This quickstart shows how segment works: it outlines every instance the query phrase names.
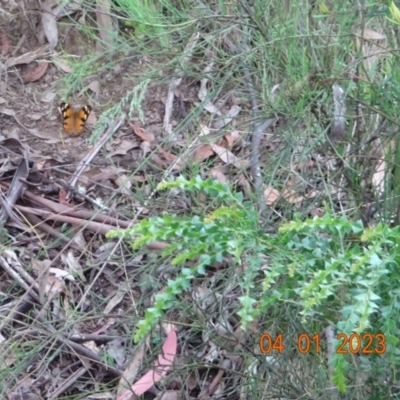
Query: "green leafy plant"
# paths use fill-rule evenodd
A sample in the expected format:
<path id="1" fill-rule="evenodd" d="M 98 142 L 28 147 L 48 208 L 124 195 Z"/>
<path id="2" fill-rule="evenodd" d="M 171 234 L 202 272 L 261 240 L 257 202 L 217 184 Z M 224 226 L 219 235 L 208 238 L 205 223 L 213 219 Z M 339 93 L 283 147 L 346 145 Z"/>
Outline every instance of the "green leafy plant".
<path id="1" fill-rule="evenodd" d="M 353 333 L 383 333 L 386 348 L 385 354 L 393 366 L 399 364 L 398 357 L 399 351 L 397 347 L 399 332 L 395 322 L 399 317 L 400 305 L 399 300 L 399 282 L 400 278 L 399 255 L 400 232 L 398 227 L 392 229 L 386 225 L 380 224 L 374 228 L 364 229 L 361 222 L 351 222 L 344 216 L 338 218 L 326 213 L 323 217 L 301 221 L 297 218 L 293 221 L 282 226 L 276 240 L 280 248 L 280 257 L 272 257 L 271 269 L 266 274 L 263 287 L 264 291 L 262 311 L 272 306 L 278 306 L 281 301 L 292 299 L 298 304 L 303 324 L 312 318 L 317 317 L 326 324 L 333 323 L 339 333 L 343 333 L 348 337 Z M 331 361 L 335 368 L 334 381 L 342 391 L 345 391 L 344 374 L 348 368 L 344 355 L 334 353 Z M 279 287 L 274 286 L 276 276 L 287 276 L 279 283 Z M 334 341 L 337 349 L 339 341 Z"/>
<path id="2" fill-rule="evenodd" d="M 258 220 L 256 211 L 249 202 L 243 202 L 242 193 L 232 194 L 228 186 L 215 181 L 208 180 L 204 181 L 198 177 L 190 180 L 180 177 L 176 181 L 160 183 L 158 190 L 178 188 L 191 192 L 200 192 L 225 203 L 206 216 L 181 217 L 166 215 L 143 220 L 130 230 L 109 232 L 108 237 L 121 237 L 130 238 L 135 235 L 132 248 L 136 249 L 153 241 L 167 241 L 170 245 L 162 252 L 163 257 L 173 255 L 172 264 L 177 266 L 184 265 L 190 261 L 195 265 L 177 270 L 177 278 L 168 282 L 167 288 L 163 294 L 158 295 L 154 306 L 146 311 L 145 319 L 139 322 L 138 328 L 134 340 L 138 340 L 145 335 L 162 315 L 164 310 L 171 308 L 176 295 L 185 290 L 190 290 L 190 281 L 197 276 L 204 275 L 206 267 L 222 260 L 229 255 L 233 258 L 235 263 L 241 265 L 243 253 L 246 253 L 246 263 L 248 264 L 242 285 L 246 293 L 249 293 L 254 284 L 254 274 L 259 272 L 261 255 L 266 248 L 265 238 L 257 228 Z M 246 294 L 240 300 L 243 306 L 240 314 L 245 325 L 253 320 L 254 309 L 252 305 L 256 301 Z"/>
<path id="3" fill-rule="evenodd" d="M 303 324 L 318 320 L 320 332 L 328 325 L 333 324 L 339 332 L 347 335 L 366 332 L 384 334 L 387 357 L 393 366 L 397 364 L 399 330 L 396 326 L 400 309 L 399 228 L 391 228 L 382 224 L 366 230 L 360 221 L 350 221 L 345 216 L 335 217 L 328 212 L 321 218 L 300 220 L 300 215 L 296 215 L 293 221 L 282 225 L 277 235 L 272 236 L 259 229 L 257 212 L 251 203 L 243 201 L 241 193 L 233 194 L 227 185 L 197 177 L 189 180 L 181 177 L 174 181 L 164 182 L 159 185 L 158 190 L 179 188 L 188 192 L 204 194 L 221 203 L 208 215 L 191 217 L 166 215 L 143 220 L 130 230 L 109 232 L 108 237 L 133 238 L 133 248 L 136 249 L 153 241 L 165 241 L 169 244 L 163 252 L 164 256 L 173 256 L 172 264 L 177 266 L 176 279 L 168 281 L 166 291 L 156 297 L 155 306 L 146 310 L 144 319 L 140 321 L 135 336 L 136 341 L 143 337 L 174 302 L 180 293 L 191 290 L 191 279 L 204 275 L 207 267 L 228 256 L 232 257 L 234 267 L 243 266 L 240 279 L 243 295 L 239 298 L 242 308 L 237 311 L 244 329 L 269 309 L 287 304 L 296 308 Z M 342 354 L 334 354 L 331 361 L 334 368 L 334 381 L 342 391 L 346 391 L 345 380 L 347 361 Z M 335 341 L 336 348 L 340 342 Z"/>

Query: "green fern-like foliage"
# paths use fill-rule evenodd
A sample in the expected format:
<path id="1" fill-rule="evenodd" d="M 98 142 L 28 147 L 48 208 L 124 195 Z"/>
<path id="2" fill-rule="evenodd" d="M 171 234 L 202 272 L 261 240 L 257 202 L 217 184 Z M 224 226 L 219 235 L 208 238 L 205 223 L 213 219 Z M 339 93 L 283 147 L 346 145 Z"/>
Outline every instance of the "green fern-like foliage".
<path id="1" fill-rule="evenodd" d="M 296 215 L 293 221 L 282 225 L 277 236 L 268 235 L 259 228 L 257 212 L 250 202 L 244 202 L 241 194 L 234 194 L 227 185 L 198 177 L 188 180 L 181 177 L 174 181 L 162 182 L 157 189 L 166 190 L 175 188 L 194 193 L 203 193 L 222 204 L 207 215 L 198 215 L 193 217 L 168 215 L 143 220 L 130 230 L 109 232 L 108 237 L 122 237 L 131 240 L 134 248 L 139 248 L 153 241 L 164 241 L 169 244 L 163 252 L 163 256 L 173 256 L 172 264 L 177 267 L 176 279 L 168 281 L 166 290 L 156 297 L 154 307 L 147 309 L 135 332 L 135 342 L 143 338 L 182 292 L 191 290 L 191 280 L 205 274 L 207 267 L 229 256 L 233 261 L 233 267 L 242 271 L 241 281 L 242 295 L 239 299 L 242 308 L 237 311 L 244 329 L 269 309 L 289 304 L 296 309 L 301 323 L 307 325 L 316 315 L 322 323 L 318 328 L 322 331 L 327 325 L 333 324 L 338 332 L 348 334 L 383 333 L 385 340 L 385 354 L 394 367 L 399 365 L 398 354 L 399 330 L 396 323 L 400 316 L 400 283 L 399 252 L 400 234 L 399 229 L 381 225 L 371 229 L 365 229 L 360 221 L 353 222 L 344 217 L 334 217 L 328 212 L 321 218 L 302 220 Z M 331 361 L 334 368 L 334 381 L 342 392 L 346 391 L 345 376 L 348 365 L 344 354 L 334 354 Z M 245 264 L 246 268 L 236 268 Z"/>

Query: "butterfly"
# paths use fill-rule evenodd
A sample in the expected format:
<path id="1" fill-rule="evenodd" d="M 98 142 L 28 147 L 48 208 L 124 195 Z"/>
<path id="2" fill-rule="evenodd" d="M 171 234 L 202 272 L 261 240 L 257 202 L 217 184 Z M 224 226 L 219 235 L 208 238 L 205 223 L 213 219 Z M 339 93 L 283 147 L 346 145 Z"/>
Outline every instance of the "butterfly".
<path id="1" fill-rule="evenodd" d="M 59 106 L 63 121 L 63 127 L 66 133 L 71 135 L 76 136 L 80 135 L 84 128 L 89 115 L 92 109 L 90 105 L 86 105 L 81 108 L 76 110 L 67 103 L 63 102 Z"/>

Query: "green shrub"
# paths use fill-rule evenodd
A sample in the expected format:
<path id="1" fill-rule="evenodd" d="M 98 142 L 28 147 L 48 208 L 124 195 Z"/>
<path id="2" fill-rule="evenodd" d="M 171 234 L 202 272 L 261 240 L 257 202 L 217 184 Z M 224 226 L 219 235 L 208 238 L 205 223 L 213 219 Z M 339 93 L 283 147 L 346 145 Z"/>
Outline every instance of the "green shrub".
<path id="1" fill-rule="evenodd" d="M 335 217 L 327 212 L 323 217 L 301 221 L 298 214 L 291 222 L 282 225 L 277 236 L 268 235 L 260 229 L 257 212 L 251 203 L 243 201 L 241 193 L 233 194 L 227 185 L 197 177 L 190 180 L 181 177 L 174 181 L 159 184 L 158 190 L 177 188 L 197 194 L 204 193 L 219 204 L 209 215 L 191 217 L 166 215 L 143 220 L 131 229 L 123 231 L 111 231 L 107 237 L 133 238 L 133 248 L 137 249 L 153 241 L 165 241 L 169 244 L 161 255 L 174 257 L 172 263 L 177 266 L 176 279 L 168 281 L 166 291 L 156 297 L 154 307 L 148 309 L 135 334 L 135 341 L 141 339 L 174 303 L 181 292 L 191 290 L 191 279 L 204 275 L 207 267 L 229 256 L 233 260 L 232 267 L 243 266 L 240 279 L 242 290 L 241 309 L 237 311 L 244 329 L 270 308 L 289 304 L 297 310 L 303 325 L 318 317 L 320 331 L 332 323 L 336 328 L 336 332 L 348 335 L 355 333 L 385 334 L 386 356 L 393 366 L 397 364 L 399 330 L 396 326 L 400 308 L 399 229 L 380 224 L 374 228 L 364 229 L 362 223 L 349 221 L 345 216 Z M 347 365 L 344 355 L 335 353 L 331 361 L 335 368 L 334 381 L 341 390 L 345 390 L 344 375 Z M 193 266 L 187 267 L 189 260 Z M 340 341 L 335 341 L 336 348 Z"/>

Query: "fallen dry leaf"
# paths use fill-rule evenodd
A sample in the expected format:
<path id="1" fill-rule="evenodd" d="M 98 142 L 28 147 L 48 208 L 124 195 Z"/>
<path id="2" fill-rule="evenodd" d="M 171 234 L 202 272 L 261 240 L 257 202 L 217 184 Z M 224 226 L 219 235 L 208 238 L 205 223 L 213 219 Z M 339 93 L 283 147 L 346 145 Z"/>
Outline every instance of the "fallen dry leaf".
<path id="1" fill-rule="evenodd" d="M 200 88 L 198 94 L 198 98 L 204 103 L 203 105 L 204 109 L 211 113 L 211 114 L 222 115 L 217 106 L 214 105 L 211 101 L 212 100 L 207 99 L 208 91 L 207 86 L 209 79 L 210 78 L 203 78 L 200 83 Z M 205 68 L 203 72 L 206 76 L 210 74 L 211 73 L 213 69 L 214 63 L 215 62 L 211 61 L 210 62 Z"/>
<path id="2" fill-rule="evenodd" d="M 213 167 L 209 172 L 212 177 L 218 181 L 222 183 L 224 183 L 228 182 L 228 178 L 223 172 L 221 167 Z"/>
<path id="3" fill-rule="evenodd" d="M 67 256 L 63 253 L 61 254 L 61 258 L 62 262 L 66 264 L 68 267 L 68 271 L 69 271 L 78 275 L 82 282 L 86 282 L 86 278 L 83 272 L 82 266 L 80 264 L 78 258 L 75 257 L 72 251 L 68 251 Z"/>
<path id="4" fill-rule="evenodd" d="M 53 131 L 47 130 L 40 131 L 36 129 L 29 129 L 28 131 L 30 135 L 31 135 L 35 136 L 41 139 L 45 139 L 47 143 L 57 143 L 61 141 L 61 139 L 60 135 L 56 135 L 58 134 Z"/>
<path id="5" fill-rule="evenodd" d="M 143 154 L 143 158 L 145 158 L 147 154 L 151 152 L 151 144 L 149 142 L 145 141 L 143 141 L 140 146 L 141 150 L 142 148 Z"/>
<path id="6" fill-rule="evenodd" d="M 92 83 L 91 81 L 87 87 L 87 88 L 91 90 L 93 93 L 98 94 L 100 90 L 100 85 L 98 80 L 93 80 Z"/>
<path id="7" fill-rule="evenodd" d="M 203 145 L 196 149 L 195 155 L 194 156 L 194 160 L 196 163 L 200 163 L 202 162 L 211 156 L 214 155 L 214 151 L 212 150 L 211 146 L 207 144 L 208 145 Z"/>
<path id="8" fill-rule="evenodd" d="M 144 393 L 165 376 L 171 367 L 173 362 L 176 355 L 177 345 L 177 335 L 174 329 L 171 328 L 164 343 L 162 347 L 162 354 L 158 355 L 158 360 L 154 364 L 154 370 L 149 371 L 141 378 L 134 384 L 132 385 L 131 389 L 136 395 L 140 395 Z M 126 400 L 131 396 L 132 392 L 128 390 L 118 397 L 117 396 L 117 400 Z"/>
<path id="9" fill-rule="evenodd" d="M 147 180 L 145 176 L 139 175 L 135 175 L 132 177 L 132 181 L 133 180 L 137 182 L 142 183 L 146 181 Z"/>
<path id="10" fill-rule="evenodd" d="M 231 122 L 235 116 L 237 116 L 241 110 L 241 107 L 237 106 L 238 105 L 233 105 L 231 109 L 228 111 L 224 117 L 222 117 L 215 122 L 214 127 L 214 128 L 218 130 L 223 128 L 223 127 Z"/>
<path id="11" fill-rule="evenodd" d="M 305 199 L 304 198 L 303 196 L 299 196 L 296 190 L 289 188 L 285 188 L 282 192 L 282 197 L 287 201 L 293 204 L 296 204 L 301 202 Z"/>
<path id="12" fill-rule="evenodd" d="M 136 349 L 134 358 L 127 368 L 124 371 L 118 385 L 117 394 L 117 400 L 125 393 L 132 383 L 136 377 L 140 368 L 142 365 L 143 360 L 146 353 L 146 341 L 142 341 L 138 348 Z M 126 397 L 123 398 L 126 399 Z"/>
<path id="13" fill-rule="evenodd" d="M 106 306 L 104 310 L 104 314 L 109 314 L 123 299 L 126 293 L 126 289 L 122 288 L 121 290 L 117 290 L 117 292 L 111 298 Z"/>
<path id="14" fill-rule="evenodd" d="M 116 323 L 116 319 L 111 317 L 106 320 L 106 324 L 99 329 L 91 333 L 94 335 L 98 335 L 104 332 L 111 326 Z"/>
<path id="15" fill-rule="evenodd" d="M 266 200 L 266 204 L 268 205 L 272 205 L 278 198 L 280 194 L 280 192 L 276 189 L 275 189 L 271 186 L 267 185 L 264 191 L 264 196 Z"/>
<path id="16" fill-rule="evenodd" d="M 238 178 L 238 185 L 242 187 L 243 187 L 244 192 L 248 195 L 250 195 L 252 191 L 250 182 L 249 181 L 245 174 L 240 174 Z"/>
<path id="17" fill-rule="evenodd" d="M 239 143 L 242 139 L 241 135 L 240 135 L 239 131 L 235 130 L 224 136 L 225 140 L 227 141 L 228 147 L 233 147 L 234 145 Z"/>
<path id="18" fill-rule="evenodd" d="M 227 164 L 233 164 L 236 168 L 240 169 L 247 166 L 248 164 L 248 160 L 242 159 L 240 159 L 234 155 L 234 154 L 222 147 L 215 144 L 210 145 L 213 150 L 221 159 L 221 160 Z"/>
<path id="19" fill-rule="evenodd" d="M 117 338 L 107 343 L 107 349 L 106 351 L 109 356 L 113 358 L 115 362 L 119 369 L 125 368 L 126 352 L 124 345 L 123 347 L 123 342 L 121 338 Z"/>
<path id="20" fill-rule="evenodd" d="M 106 50 L 106 47 L 112 48 L 114 45 L 114 37 L 112 33 L 113 32 L 111 14 L 110 16 L 111 9 L 111 5 L 109 0 L 104 0 L 97 2 L 96 17 L 96 22 L 99 29 L 99 34 L 101 40 L 96 42 L 96 51 L 99 52 Z"/>
<path id="21" fill-rule="evenodd" d="M 159 149 L 159 153 L 161 153 L 168 162 L 172 162 L 176 160 L 177 156 L 170 153 L 161 148 Z M 173 166 L 173 169 L 179 171 L 181 167 L 179 163 L 175 163 Z"/>
<path id="22" fill-rule="evenodd" d="M 41 6 L 42 12 L 41 14 L 43 30 L 50 46 L 50 49 L 53 50 L 56 46 L 58 42 L 58 28 L 55 17 L 52 12 L 52 8 L 49 2 L 41 2 Z"/>
<path id="23" fill-rule="evenodd" d="M 25 83 L 33 82 L 37 81 L 44 76 L 48 68 L 48 63 L 46 62 L 41 62 L 34 65 L 32 62 L 32 67 L 27 69 L 27 71 L 23 73 L 22 78 Z"/>
<path id="24" fill-rule="evenodd" d="M 129 123 L 129 124 L 132 128 L 135 134 L 144 141 L 149 142 L 153 141 L 152 140 L 149 136 L 147 136 L 143 131 L 137 124 L 133 124 Z"/>
<path id="25" fill-rule="evenodd" d="M 84 345 L 82 346 L 84 346 L 95 353 L 96 354 L 100 354 L 100 350 L 97 346 L 95 341 L 92 340 L 81 343 Z"/>
<path id="26" fill-rule="evenodd" d="M 165 169 L 167 167 L 166 163 L 162 160 L 160 156 L 156 154 L 152 154 L 151 157 L 152 162 L 153 162 L 159 167 L 163 169 Z"/>
<path id="27" fill-rule="evenodd" d="M 170 162 L 175 160 L 177 157 L 177 156 L 170 153 L 161 148 L 160 147 L 159 151 L 164 157 L 166 160 Z"/>
<path id="28" fill-rule="evenodd" d="M 39 114 L 25 114 L 25 116 L 33 121 L 37 121 L 41 119 L 42 117 L 43 119 L 43 115 Z"/>
<path id="29" fill-rule="evenodd" d="M 122 140 L 122 141 L 113 152 L 112 150 L 108 155 L 110 157 L 112 157 L 118 155 L 123 155 L 127 154 L 130 150 L 137 147 L 138 143 L 134 141 L 126 140 Z"/>

